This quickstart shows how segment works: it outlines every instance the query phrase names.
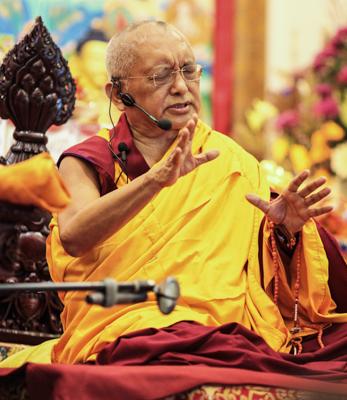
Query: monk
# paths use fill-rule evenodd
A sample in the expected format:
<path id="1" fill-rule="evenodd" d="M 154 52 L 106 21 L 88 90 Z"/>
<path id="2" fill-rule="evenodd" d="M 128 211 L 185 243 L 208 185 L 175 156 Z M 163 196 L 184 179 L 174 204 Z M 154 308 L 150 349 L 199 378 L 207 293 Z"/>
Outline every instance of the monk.
<path id="1" fill-rule="evenodd" d="M 198 118 L 200 106 L 199 83 L 202 71 L 186 38 L 175 28 L 162 22 L 147 21 L 131 25 L 111 40 L 108 46 L 106 62 L 109 81 L 106 85 L 106 92 L 112 103 L 122 114 L 114 129 L 100 131 L 97 135 L 65 151 L 59 161 L 59 171 L 72 197 L 70 204 L 52 220 L 47 252 L 51 277 L 56 281 L 98 281 L 108 277 L 120 281 L 150 279 L 160 282 L 168 276 L 176 276 L 181 288 L 181 296 L 174 311 L 168 315 L 161 314 L 153 297 L 143 303 L 120 305 L 107 309 L 85 304 L 77 291 L 61 294 L 64 307 L 61 318 L 65 332 L 54 345 L 50 359 L 57 364 L 89 363 L 130 365 L 149 364 L 207 364 L 221 367 L 241 359 L 237 367 L 262 369 L 261 365 L 282 365 L 287 374 L 296 369 L 293 357 L 299 358 L 307 352 L 327 352 L 329 333 L 335 334 L 335 342 L 346 337 L 345 330 L 347 318 L 344 290 L 347 281 L 346 268 L 333 241 L 312 218 L 330 212 L 332 207 L 319 204 L 330 192 L 323 177 L 305 184 L 310 172 L 304 171 L 295 177 L 284 192 L 271 198 L 270 190 L 257 161 L 230 138 L 215 131 Z M 170 120 L 165 131 L 129 101 L 129 96 L 157 120 Z M 301 374 L 309 374 L 310 368 L 297 366 Z M 319 376 L 320 367 L 313 363 L 313 374 Z M 254 355 L 263 348 L 261 360 Z M 338 370 L 336 362 L 332 366 L 332 375 Z M 339 366 L 345 369 L 345 359 Z"/>
<path id="2" fill-rule="evenodd" d="M 53 350 L 53 361 L 69 363 L 92 361 L 105 345 L 126 334 L 146 328 L 163 328 L 186 320 L 209 326 L 218 326 L 230 322 L 236 322 L 257 333 L 276 351 L 289 352 L 303 336 L 317 334 L 333 323 L 347 322 L 347 314 L 338 314 L 329 283 L 328 259 L 316 225 L 312 218 L 331 211 L 331 206 L 315 206 L 330 193 L 329 188 L 321 188 L 326 179 L 320 178 L 303 187 L 309 171 L 300 173 L 282 194 L 270 202 L 270 191 L 255 159 L 229 138 L 215 131 L 197 118 L 200 108 L 199 81 L 202 70 L 197 64 L 191 47 L 183 35 L 173 27 L 161 22 L 145 22 L 132 25 L 111 40 L 108 46 L 106 62 L 110 81 L 106 85 L 106 93 L 122 115 L 116 127 L 67 150 L 60 159 L 60 173 L 72 196 L 71 204 L 52 221 L 48 249 L 50 272 L 56 281 L 93 281 L 111 277 L 117 280 L 152 279 L 160 281 L 170 274 L 178 278 L 182 294 L 175 311 L 167 316 L 161 315 L 153 299 L 141 304 L 119 306 L 109 309 L 91 307 L 76 300 L 78 293 L 69 293 L 61 297 L 65 306 L 62 316 L 64 334 Z M 124 93 L 130 94 L 136 102 L 157 119 L 169 119 L 172 125 L 170 130 L 162 130 L 136 107 L 127 105 L 121 100 Z M 120 141 L 127 145 L 127 161 L 121 161 L 118 147 Z M 264 212 L 267 218 L 262 224 Z"/>

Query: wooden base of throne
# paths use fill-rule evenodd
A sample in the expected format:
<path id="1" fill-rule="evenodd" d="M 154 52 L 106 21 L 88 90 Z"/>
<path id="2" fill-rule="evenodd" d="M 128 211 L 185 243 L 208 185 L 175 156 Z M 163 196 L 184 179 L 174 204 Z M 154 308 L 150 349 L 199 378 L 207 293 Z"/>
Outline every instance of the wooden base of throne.
<path id="1" fill-rule="evenodd" d="M 35 331 L 26 331 L 18 330 L 4 329 L 0 329 L 0 342 L 12 343 L 16 344 L 35 345 L 39 344 L 47 340 L 55 339 L 59 337 L 59 334 L 55 334 L 43 333 Z"/>
<path id="2" fill-rule="evenodd" d="M 46 238 L 49 232 L 48 225 L 51 218 L 49 213 L 39 208 L 0 202 L 0 283 L 10 283 L 29 282 L 34 283 L 50 281 L 50 277 L 45 255 Z M 0 341 L 29 344 L 31 345 L 38 344 L 46 340 L 58 337 L 62 331 L 59 315 L 63 308 L 56 292 L 14 292 L 0 296 Z"/>

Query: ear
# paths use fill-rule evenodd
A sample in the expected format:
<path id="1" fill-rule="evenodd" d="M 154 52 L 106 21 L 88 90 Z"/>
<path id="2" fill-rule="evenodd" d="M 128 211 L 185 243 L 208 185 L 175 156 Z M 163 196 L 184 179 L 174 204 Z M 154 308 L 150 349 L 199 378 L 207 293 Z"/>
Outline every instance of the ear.
<path id="1" fill-rule="evenodd" d="M 125 111 L 125 106 L 118 96 L 118 90 L 117 86 L 111 83 L 111 82 L 107 82 L 105 86 L 105 91 L 107 96 L 112 102 L 121 112 Z M 112 94 L 112 99 L 111 96 L 111 92 Z M 113 85 L 113 89 L 112 87 Z"/>

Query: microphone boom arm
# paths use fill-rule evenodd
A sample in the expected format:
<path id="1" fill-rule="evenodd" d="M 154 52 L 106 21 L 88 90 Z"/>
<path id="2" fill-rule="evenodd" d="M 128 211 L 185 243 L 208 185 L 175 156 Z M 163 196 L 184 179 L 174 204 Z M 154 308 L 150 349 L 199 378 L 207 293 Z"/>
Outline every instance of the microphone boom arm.
<path id="1" fill-rule="evenodd" d="M 0 296 L 9 292 L 34 291 L 38 292 L 47 291 L 92 291 L 85 298 L 86 302 L 90 304 L 97 304 L 107 308 L 119 304 L 125 304 L 147 301 L 147 292 L 152 291 L 155 293 L 158 305 L 162 313 L 168 314 L 175 308 L 176 302 L 180 294 L 179 285 L 175 278 L 169 277 L 158 286 L 154 281 L 149 280 L 145 281 L 119 282 L 109 278 L 99 282 L 74 282 L 58 283 L 50 282 L 28 283 L 8 283 L 0 284 Z"/>

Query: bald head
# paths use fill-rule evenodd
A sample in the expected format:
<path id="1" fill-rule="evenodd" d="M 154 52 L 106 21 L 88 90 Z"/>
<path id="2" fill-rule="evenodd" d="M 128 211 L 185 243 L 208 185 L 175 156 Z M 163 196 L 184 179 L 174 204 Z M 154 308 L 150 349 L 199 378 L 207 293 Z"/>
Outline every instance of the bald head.
<path id="1" fill-rule="evenodd" d="M 126 29 L 112 37 L 108 45 L 106 55 L 106 67 L 109 78 L 113 77 L 118 78 L 126 78 L 136 62 L 141 51 L 142 44 L 150 42 L 151 36 L 159 34 L 171 34 L 190 45 L 184 35 L 173 26 L 162 21 L 141 21 L 129 25 Z"/>

